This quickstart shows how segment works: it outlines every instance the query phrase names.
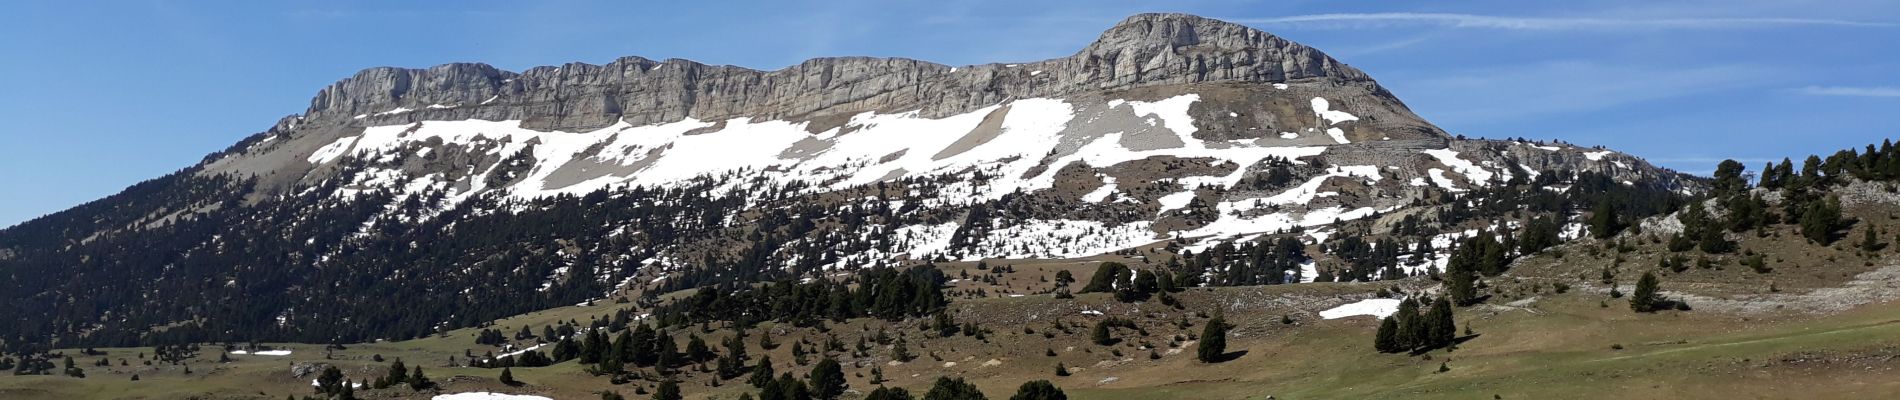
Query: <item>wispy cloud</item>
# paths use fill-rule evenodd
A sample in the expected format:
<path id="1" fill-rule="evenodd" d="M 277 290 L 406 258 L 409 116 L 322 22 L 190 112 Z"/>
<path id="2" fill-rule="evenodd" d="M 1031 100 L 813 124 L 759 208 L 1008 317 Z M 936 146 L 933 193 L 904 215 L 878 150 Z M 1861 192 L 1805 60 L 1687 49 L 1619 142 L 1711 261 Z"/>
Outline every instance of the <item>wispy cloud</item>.
<path id="1" fill-rule="evenodd" d="M 1527 17 L 1445 13 L 1330 13 L 1266 18 L 1238 18 L 1229 20 L 1242 23 L 1285 25 L 1328 25 L 1345 27 L 1411 25 L 1434 25 L 1451 27 L 1517 30 L 1595 30 L 1618 29 L 1728 29 L 1779 26 L 1821 26 L 1875 28 L 1900 27 L 1900 23 L 1806 18 L 1659 18 L 1655 19 L 1617 18 Z"/>
<path id="2" fill-rule="evenodd" d="M 1800 93 L 1810 95 L 1833 96 L 1885 97 L 1900 97 L 1900 87 L 1877 86 L 1869 87 L 1823 86 L 1808 86 L 1795 90 Z"/>

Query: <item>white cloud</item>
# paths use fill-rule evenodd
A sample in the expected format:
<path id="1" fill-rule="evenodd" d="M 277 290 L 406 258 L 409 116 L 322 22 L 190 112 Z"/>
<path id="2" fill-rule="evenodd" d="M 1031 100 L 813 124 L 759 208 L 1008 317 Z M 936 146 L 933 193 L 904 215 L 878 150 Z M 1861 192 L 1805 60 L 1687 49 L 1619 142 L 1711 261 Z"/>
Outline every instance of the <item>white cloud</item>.
<path id="1" fill-rule="evenodd" d="M 1818 86 L 1809 86 L 1797 89 L 1797 92 L 1808 95 L 1839 96 L 1882 97 L 1900 97 L 1900 87 L 1877 86 L 1871 87 Z"/>
<path id="2" fill-rule="evenodd" d="M 1900 26 L 1896 23 L 1804 18 L 1597 18 L 1553 17 L 1521 17 L 1447 13 L 1337 13 L 1302 15 L 1267 18 L 1236 18 L 1229 21 L 1244 23 L 1290 25 L 1295 24 L 1350 27 L 1406 25 L 1434 25 L 1461 28 L 1475 28 L 1521 30 L 1599 30 L 1622 29 L 1725 29 L 1782 26 L 1890 27 Z"/>

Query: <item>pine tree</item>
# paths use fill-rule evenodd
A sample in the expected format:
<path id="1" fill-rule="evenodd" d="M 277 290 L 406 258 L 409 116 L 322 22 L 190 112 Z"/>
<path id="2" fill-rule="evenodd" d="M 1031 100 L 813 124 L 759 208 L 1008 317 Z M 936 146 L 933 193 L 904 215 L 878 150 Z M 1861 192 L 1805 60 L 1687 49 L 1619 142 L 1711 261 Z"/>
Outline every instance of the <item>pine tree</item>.
<path id="1" fill-rule="evenodd" d="M 751 371 L 751 375 L 747 382 L 751 385 L 757 388 L 763 388 L 772 383 L 774 378 L 775 372 L 769 355 L 762 355 L 758 362 Z"/>
<path id="2" fill-rule="evenodd" d="M 657 400 L 682 400 L 683 398 L 676 380 L 668 379 L 661 382 L 656 389 L 652 399 Z"/>
<path id="3" fill-rule="evenodd" d="M 1606 198 L 1598 201 L 1593 207 L 1588 223 L 1592 236 L 1598 239 L 1606 239 L 1612 236 L 1622 228 L 1616 215 L 1616 210 Z"/>
<path id="4" fill-rule="evenodd" d="M 343 380 L 343 373 L 336 367 L 332 365 L 325 367 L 316 380 L 317 390 L 319 394 L 336 394 L 341 393 L 342 387 L 349 384 Z"/>
<path id="5" fill-rule="evenodd" d="M 1639 280 L 1633 294 L 1630 299 L 1630 307 L 1637 312 L 1653 312 L 1658 310 L 1663 300 L 1659 297 L 1659 281 L 1653 273 L 1645 272 Z"/>
<path id="6" fill-rule="evenodd" d="M 1216 315 L 1204 325 L 1197 351 L 1197 359 L 1206 363 L 1213 363 L 1225 360 L 1226 346 L 1226 333 L 1231 327 L 1227 325 L 1221 315 Z"/>
<path id="7" fill-rule="evenodd" d="M 433 388 L 435 385 L 423 372 L 420 366 L 414 366 L 407 380 L 407 381 L 412 390 L 418 391 Z"/>
<path id="8" fill-rule="evenodd" d="M 847 387 L 846 379 L 838 362 L 831 358 L 827 357 L 817 363 L 809 374 L 808 380 L 815 398 L 821 400 L 834 400 L 843 394 Z"/>
<path id="9" fill-rule="evenodd" d="M 912 400 L 914 399 L 909 392 L 901 388 L 896 388 L 880 387 L 867 394 L 864 400 Z"/>
<path id="10" fill-rule="evenodd" d="M 1375 336 L 1375 349 L 1380 352 L 1387 353 L 1392 353 L 1399 352 L 1404 350 L 1398 340 L 1398 323 L 1395 317 L 1389 316 L 1382 319 Z"/>
<path id="11" fill-rule="evenodd" d="M 1110 328 L 1106 320 L 1095 323 L 1091 330 L 1091 341 L 1096 344 L 1105 346 L 1115 344 L 1115 339 L 1113 336 Z"/>
<path id="12" fill-rule="evenodd" d="M 1399 351 L 1406 351 L 1423 346 L 1425 334 L 1420 322 L 1421 318 L 1418 308 L 1419 306 L 1415 299 L 1408 298 L 1401 301 L 1397 310 L 1391 318 L 1396 319 L 1397 332 L 1395 336 Z"/>
<path id="13" fill-rule="evenodd" d="M 379 381 L 381 387 L 397 385 L 406 382 L 408 371 L 400 357 L 392 362 L 387 371 L 384 380 Z"/>
<path id="14" fill-rule="evenodd" d="M 1430 311 L 1425 315 L 1424 320 L 1427 325 L 1428 341 L 1428 347 L 1442 347 L 1450 345 L 1456 338 L 1456 331 L 1452 308 L 1450 302 L 1443 298 L 1438 298 L 1433 303 Z"/>
<path id="15" fill-rule="evenodd" d="M 1067 400 L 1066 394 L 1058 387 L 1046 380 L 1036 380 L 1023 383 L 1015 394 L 1009 400 Z"/>
<path id="16" fill-rule="evenodd" d="M 518 386 L 522 383 L 515 380 L 510 368 L 506 367 L 505 366 L 499 377 L 499 381 L 504 384 L 510 386 Z"/>
<path id="17" fill-rule="evenodd" d="M 962 378 L 939 377 L 934 383 L 932 387 L 924 396 L 924 400 L 988 400 L 973 384 L 969 383 Z"/>

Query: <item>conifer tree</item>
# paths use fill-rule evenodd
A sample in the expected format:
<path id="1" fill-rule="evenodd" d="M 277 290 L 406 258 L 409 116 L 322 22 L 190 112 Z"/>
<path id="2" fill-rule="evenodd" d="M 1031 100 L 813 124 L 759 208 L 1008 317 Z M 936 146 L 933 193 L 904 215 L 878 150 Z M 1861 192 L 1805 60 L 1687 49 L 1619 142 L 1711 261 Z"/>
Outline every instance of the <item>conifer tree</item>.
<path id="1" fill-rule="evenodd" d="M 1404 350 L 1398 340 L 1398 325 L 1397 318 L 1392 316 L 1388 316 L 1382 319 L 1375 336 L 1375 349 L 1380 352 L 1389 353 L 1399 352 Z"/>
<path id="2" fill-rule="evenodd" d="M 1197 352 L 1197 359 L 1206 363 L 1211 363 L 1224 361 L 1226 350 L 1226 334 L 1231 327 L 1225 323 L 1223 316 L 1216 315 L 1206 323 L 1199 342 Z"/>
<path id="3" fill-rule="evenodd" d="M 1452 308 L 1450 302 L 1443 298 L 1438 298 L 1433 303 L 1431 309 L 1424 318 L 1427 328 L 1428 338 L 1428 347 L 1441 347 L 1450 345 L 1456 338 L 1456 331 Z"/>
<path id="4" fill-rule="evenodd" d="M 683 400 L 677 381 L 670 379 L 666 379 L 658 385 L 652 398 L 655 400 Z"/>
<path id="5" fill-rule="evenodd" d="M 867 394 L 864 400 L 912 400 L 914 399 L 909 392 L 901 388 L 880 387 Z"/>
<path id="6" fill-rule="evenodd" d="M 817 363 L 810 373 L 808 378 L 814 398 L 821 400 L 835 400 L 844 393 L 848 386 L 844 375 L 838 362 L 831 358 L 827 357 Z"/>
<path id="7" fill-rule="evenodd" d="M 1401 301 L 1397 310 L 1392 317 L 1396 319 L 1397 330 L 1396 339 L 1400 351 L 1410 350 L 1423 345 L 1424 330 L 1419 322 L 1421 318 L 1418 308 L 1418 304 L 1414 299 L 1408 298 Z"/>
<path id="8" fill-rule="evenodd" d="M 505 385 L 514 386 L 518 386 L 522 383 L 515 380 L 510 367 L 504 367 L 504 368 L 499 377 L 499 381 Z"/>
<path id="9" fill-rule="evenodd" d="M 962 378 L 949 378 L 940 376 L 934 383 L 932 387 L 924 396 L 924 400 L 988 400 L 973 384 L 967 382 Z"/>
<path id="10" fill-rule="evenodd" d="M 1058 387 L 1046 380 L 1034 380 L 1022 384 L 1016 393 L 1009 400 L 1067 400 L 1066 394 Z"/>
<path id="11" fill-rule="evenodd" d="M 1662 302 L 1659 293 L 1659 283 L 1657 278 L 1652 272 L 1645 272 L 1639 280 L 1633 294 L 1630 299 L 1630 308 L 1637 312 L 1653 312 L 1658 310 Z"/>
<path id="12" fill-rule="evenodd" d="M 751 385 L 757 388 L 763 388 L 772 383 L 774 378 L 775 372 L 769 355 L 762 355 L 760 359 L 751 371 L 751 375 L 747 382 Z"/>

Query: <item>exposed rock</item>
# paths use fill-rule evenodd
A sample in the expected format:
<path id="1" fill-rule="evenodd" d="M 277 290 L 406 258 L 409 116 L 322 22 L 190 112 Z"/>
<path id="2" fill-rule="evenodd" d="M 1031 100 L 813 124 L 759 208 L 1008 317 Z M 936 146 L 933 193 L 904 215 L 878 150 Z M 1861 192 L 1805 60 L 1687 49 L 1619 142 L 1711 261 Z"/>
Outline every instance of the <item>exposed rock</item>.
<path id="1" fill-rule="evenodd" d="M 1153 85 L 1223 82 L 1261 83 L 1307 81 L 1362 88 L 1380 97 L 1391 98 L 1365 74 L 1312 48 L 1246 26 L 1182 14 L 1140 14 L 1119 23 L 1081 51 L 1069 57 L 1022 64 L 989 64 L 955 67 L 910 59 L 857 57 L 819 58 L 771 72 L 678 59 L 660 61 L 628 56 L 603 65 L 571 63 L 555 67 L 536 67 L 517 73 L 475 63 L 447 64 L 424 69 L 369 68 L 326 88 L 315 97 L 304 117 L 316 123 L 388 125 L 425 120 L 524 120 L 529 128 L 572 131 L 599 128 L 622 119 L 636 125 L 674 121 L 687 117 L 709 120 L 746 116 L 762 119 L 798 118 L 876 110 L 918 110 L 931 117 L 954 114 L 1016 98 L 1052 97 Z"/>

